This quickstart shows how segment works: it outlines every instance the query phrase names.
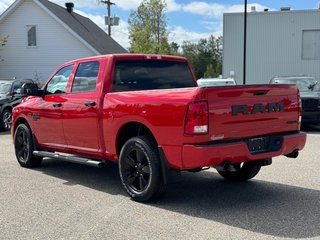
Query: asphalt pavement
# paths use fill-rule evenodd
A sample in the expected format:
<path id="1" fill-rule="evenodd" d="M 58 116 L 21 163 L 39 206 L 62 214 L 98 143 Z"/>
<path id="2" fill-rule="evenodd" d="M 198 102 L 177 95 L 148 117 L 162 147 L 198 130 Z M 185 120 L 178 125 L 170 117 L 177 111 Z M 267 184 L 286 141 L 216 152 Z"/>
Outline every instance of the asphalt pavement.
<path id="1" fill-rule="evenodd" d="M 168 186 L 164 195 L 156 202 L 144 204 L 132 201 L 122 188 L 116 164 L 111 163 L 101 169 L 46 158 L 40 168 L 28 169 L 20 167 L 15 158 L 10 133 L 0 133 L 0 239 L 122 239 L 233 239 L 320 239 L 320 130 L 308 129 L 308 138 L 306 146 L 297 159 L 282 157 L 274 158 L 272 166 L 264 167 L 253 180 L 243 183 L 232 183 L 224 181 L 213 169 L 196 173 L 183 172 L 181 181 Z"/>

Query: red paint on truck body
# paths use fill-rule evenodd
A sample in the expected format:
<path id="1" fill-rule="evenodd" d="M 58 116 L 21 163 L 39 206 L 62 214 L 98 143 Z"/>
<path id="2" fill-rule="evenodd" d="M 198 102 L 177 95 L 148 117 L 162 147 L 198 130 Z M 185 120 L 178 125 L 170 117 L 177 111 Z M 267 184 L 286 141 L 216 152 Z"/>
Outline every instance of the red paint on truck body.
<path id="1" fill-rule="evenodd" d="M 306 134 L 299 131 L 299 97 L 297 88 L 293 86 L 274 86 L 266 85 L 201 88 L 196 87 L 131 91 L 112 91 L 112 84 L 116 75 L 115 68 L 116 61 L 131 60 L 136 61 L 148 59 L 156 61 L 174 61 L 188 64 L 186 59 L 180 57 L 164 56 L 154 56 L 138 54 L 114 54 L 81 59 L 64 64 L 49 78 L 48 83 L 61 68 L 73 65 L 72 70 L 68 78 L 65 93 L 26 98 L 21 104 L 14 108 L 12 134 L 14 134 L 16 123 L 22 120 L 27 121 L 35 136 L 40 148 L 44 150 L 64 152 L 97 159 L 107 159 L 117 162 L 119 151 L 117 144 L 122 127 L 129 123 L 138 123 L 144 125 L 152 133 L 158 144 L 163 150 L 169 166 L 176 169 L 189 169 L 208 166 L 217 165 L 226 160 L 236 163 L 288 154 L 295 150 L 300 150 L 305 146 Z M 207 134 L 193 135 L 185 134 L 185 124 L 188 104 L 206 101 L 208 105 L 208 130 Z M 76 93 L 71 92 L 79 64 L 93 61 L 99 62 L 100 67 L 97 78 L 95 91 Z M 250 153 L 246 144 L 247 139 L 269 136 L 278 135 L 284 138 L 280 150 L 254 154 Z M 251 115 L 255 103 L 267 107 L 269 103 L 277 103 L 282 102 L 285 111 L 262 112 L 262 110 Z M 238 114 L 234 117 L 231 112 L 233 104 L 246 105 L 250 114 Z M 195 77 L 189 65 L 191 75 L 195 83 Z M 35 120 L 34 115 L 39 115 L 40 119 Z M 265 94 L 256 97 L 257 92 Z M 86 105 L 93 102 L 93 106 Z M 42 89 L 45 90 L 47 82 Z"/>

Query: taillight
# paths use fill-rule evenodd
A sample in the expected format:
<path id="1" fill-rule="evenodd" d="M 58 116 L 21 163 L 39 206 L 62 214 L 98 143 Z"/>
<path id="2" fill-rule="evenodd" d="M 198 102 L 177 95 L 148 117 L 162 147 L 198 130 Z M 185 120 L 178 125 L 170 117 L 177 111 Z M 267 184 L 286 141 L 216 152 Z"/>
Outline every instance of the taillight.
<path id="1" fill-rule="evenodd" d="M 298 88 L 298 94 L 299 108 L 298 113 L 299 111 L 298 118 L 298 123 L 299 129 L 301 128 L 302 114 L 302 101 L 300 96 L 300 92 Z"/>
<path id="2" fill-rule="evenodd" d="M 206 134 L 208 133 L 209 123 L 208 105 L 207 101 L 200 101 L 198 102 L 190 103 L 187 110 L 185 124 L 185 134 L 197 135 Z"/>

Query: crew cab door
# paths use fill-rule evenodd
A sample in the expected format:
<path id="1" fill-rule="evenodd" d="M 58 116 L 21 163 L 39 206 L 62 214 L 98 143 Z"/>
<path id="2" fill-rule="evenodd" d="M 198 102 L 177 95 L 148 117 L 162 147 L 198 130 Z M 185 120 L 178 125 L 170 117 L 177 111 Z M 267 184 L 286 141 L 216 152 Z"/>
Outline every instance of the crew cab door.
<path id="1" fill-rule="evenodd" d="M 63 131 L 62 122 L 62 107 L 65 101 L 65 98 L 68 81 L 72 71 L 74 65 L 70 65 L 62 68 L 51 78 L 45 87 L 44 92 L 44 96 L 38 100 L 35 104 L 34 108 L 35 110 L 32 117 L 35 122 L 34 127 L 38 143 L 57 150 L 66 148 L 66 142 Z"/>
<path id="2" fill-rule="evenodd" d="M 75 154 L 79 153 L 96 156 L 96 155 L 100 148 L 99 143 L 98 125 L 99 121 L 98 116 L 98 104 L 99 94 L 97 85 L 97 81 L 100 65 L 99 61 L 87 61 L 85 62 L 81 62 L 76 66 L 76 70 L 69 94 L 65 96 L 65 101 L 63 104 L 63 125 L 66 141 L 68 146 L 69 152 Z"/>

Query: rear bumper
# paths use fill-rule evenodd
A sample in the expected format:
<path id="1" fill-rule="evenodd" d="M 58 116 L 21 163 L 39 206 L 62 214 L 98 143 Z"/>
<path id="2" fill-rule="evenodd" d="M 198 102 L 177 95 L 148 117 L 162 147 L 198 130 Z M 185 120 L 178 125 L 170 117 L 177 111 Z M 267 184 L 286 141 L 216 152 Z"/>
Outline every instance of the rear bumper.
<path id="1" fill-rule="evenodd" d="M 183 169 L 189 169 L 201 167 L 218 165 L 227 160 L 231 163 L 236 163 L 252 161 L 260 159 L 270 158 L 291 153 L 295 150 L 301 150 L 305 146 L 306 140 L 306 133 L 302 132 L 297 133 L 284 135 L 281 136 L 283 140 L 281 146 L 279 150 L 255 154 L 251 154 L 245 141 L 232 142 L 206 145 L 184 145 L 182 149 L 182 153 Z"/>

